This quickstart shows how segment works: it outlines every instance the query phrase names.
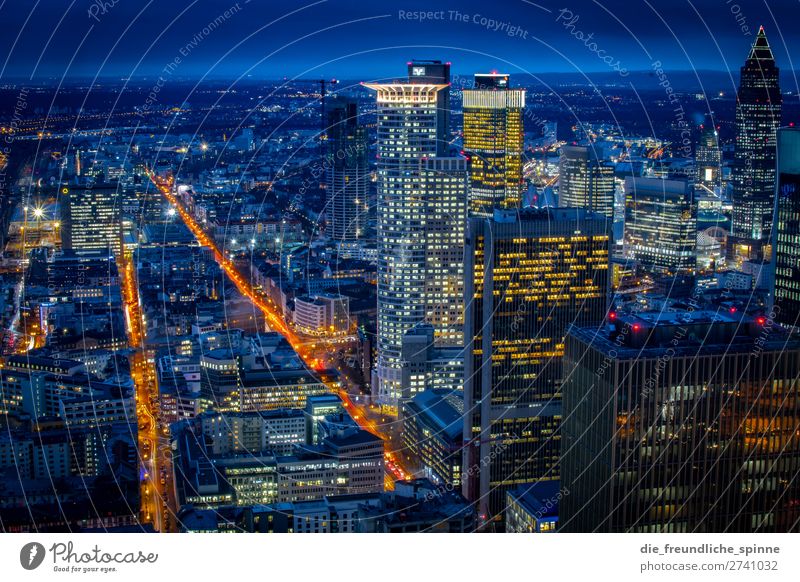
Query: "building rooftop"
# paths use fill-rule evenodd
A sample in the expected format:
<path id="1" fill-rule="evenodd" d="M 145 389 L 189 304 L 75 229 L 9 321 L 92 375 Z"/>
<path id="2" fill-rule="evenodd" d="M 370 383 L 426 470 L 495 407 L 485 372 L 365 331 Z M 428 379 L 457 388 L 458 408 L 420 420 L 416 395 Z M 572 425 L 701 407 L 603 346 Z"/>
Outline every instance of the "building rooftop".
<path id="1" fill-rule="evenodd" d="M 406 404 L 412 413 L 420 415 L 436 428 L 437 433 L 442 433 L 452 440 L 461 440 L 463 432 L 463 416 L 452 403 L 452 397 L 459 397 L 463 399 L 463 395 L 454 390 L 440 389 L 428 389 L 416 395 Z"/>
<path id="2" fill-rule="evenodd" d="M 789 349 L 800 349 L 800 339 L 791 337 L 775 327 L 764 315 L 755 317 L 739 312 L 734 314 L 699 311 L 660 314 L 656 312 L 632 314 L 609 314 L 610 321 L 599 327 L 569 327 L 566 337 L 572 337 L 615 359 L 641 359 L 662 357 L 667 349 L 672 356 L 750 353 L 757 349 L 759 353 L 773 351 L 783 352 Z"/>
<path id="3" fill-rule="evenodd" d="M 537 516 L 537 519 L 557 517 L 560 497 L 562 496 L 560 484 L 559 480 L 551 480 L 549 481 L 540 481 L 533 483 L 522 485 L 510 491 L 509 495 L 516 499 L 518 503 L 524 507 L 529 514 Z"/>

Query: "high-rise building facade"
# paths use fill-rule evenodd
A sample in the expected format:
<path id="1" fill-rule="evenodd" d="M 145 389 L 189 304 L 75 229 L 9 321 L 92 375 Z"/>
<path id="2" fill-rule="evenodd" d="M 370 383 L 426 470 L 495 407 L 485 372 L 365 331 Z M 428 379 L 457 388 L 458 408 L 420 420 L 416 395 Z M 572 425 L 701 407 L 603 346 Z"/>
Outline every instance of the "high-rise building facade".
<path id="1" fill-rule="evenodd" d="M 404 333 L 422 321 L 432 323 L 438 346 L 459 345 L 463 340 L 463 251 L 467 196 L 466 160 L 462 157 L 448 157 L 442 119 L 449 112 L 442 100 L 442 91 L 448 90 L 449 66 L 438 63 L 424 64 L 409 64 L 409 81 L 404 83 L 368 84 L 377 92 L 378 144 L 378 357 L 373 380 L 373 391 L 381 404 L 395 411 L 402 395 L 401 352 Z"/>
<path id="2" fill-rule="evenodd" d="M 800 411 L 800 342 L 771 332 L 764 319 L 713 310 L 676 313 L 662 311 L 609 317 L 609 324 L 599 331 L 596 327 L 572 328 L 567 336 L 564 366 L 561 483 L 569 492 L 560 503 L 560 530 L 576 532 L 759 532 L 797 531 L 800 526 Z"/>
<path id="3" fill-rule="evenodd" d="M 475 74 L 474 89 L 463 91 L 463 146 L 469 161 L 470 187 L 470 216 L 491 217 L 494 209 L 516 208 L 520 206 L 525 184 L 523 178 L 523 111 L 525 104 L 525 90 L 509 88 L 509 74 Z"/>
<path id="4" fill-rule="evenodd" d="M 696 147 L 695 154 L 695 177 L 696 183 L 705 187 L 712 191 L 721 185 L 722 157 L 721 149 L 719 146 L 719 139 L 718 132 L 712 125 L 701 127 L 700 138 Z"/>
<path id="5" fill-rule="evenodd" d="M 582 208 L 605 215 L 613 220 L 615 184 L 613 165 L 600 159 L 594 147 L 588 146 L 563 146 L 559 166 L 559 185 L 558 192 L 559 206 L 564 207 Z"/>
<path id="6" fill-rule="evenodd" d="M 356 101 L 344 98 L 336 98 L 330 100 L 327 106 L 326 177 L 326 200 L 327 234 L 335 241 L 351 241 L 360 238 L 364 233 L 368 209 L 367 192 L 369 181 L 366 128 L 358 124 L 358 107 Z"/>
<path id="7" fill-rule="evenodd" d="M 463 391 L 435 388 L 421 392 L 402 404 L 401 417 L 403 423 L 402 440 L 402 455 L 420 470 L 424 476 L 439 485 L 445 485 L 460 488 L 461 476 L 463 433 Z"/>
<path id="8" fill-rule="evenodd" d="M 586 325 L 602 322 L 606 310 L 609 270 L 609 222 L 605 216 L 582 209 L 551 208 L 546 210 L 498 211 L 493 219 L 473 218 L 469 221 L 465 266 L 467 307 L 465 321 L 464 450 L 463 493 L 476 504 L 484 522 L 502 519 L 506 491 L 523 483 L 559 478 L 561 403 L 561 362 L 564 347 L 563 339 L 569 324 Z"/>
<path id="9" fill-rule="evenodd" d="M 462 346 L 464 341 L 463 327 L 464 299 L 464 244 L 466 227 L 468 188 L 466 159 L 459 157 L 430 158 L 421 162 L 420 185 L 426 207 L 425 212 L 419 219 L 424 231 L 424 293 L 425 321 L 433 325 L 435 344 L 439 347 L 449 347 Z"/>
<path id="10" fill-rule="evenodd" d="M 775 259 L 775 287 L 774 292 L 775 318 L 779 323 L 792 328 L 800 326 L 800 128 L 780 128 L 777 133 L 777 180 L 774 239 Z"/>
<path id="11" fill-rule="evenodd" d="M 450 114 L 450 63 L 443 63 L 438 60 L 412 60 L 407 63 L 408 84 L 431 85 L 438 85 L 442 87 L 437 90 L 435 99 L 436 103 L 435 107 L 437 116 L 436 123 L 436 154 L 442 156 L 447 154 L 449 150 Z"/>
<path id="12" fill-rule="evenodd" d="M 112 250 L 117 257 L 121 254 L 122 247 L 121 197 L 116 184 L 88 184 L 77 186 L 64 186 L 60 193 L 66 200 L 62 232 L 64 249 L 71 250 Z"/>
<path id="13" fill-rule="evenodd" d="M 403 338 L 401 352 L 402 364 L 402 373 L 401 377 L 402 387 L 401 398 L 406 401 L 420 392 L 433 388 L 445 389 L 459 391 L 463 390 L 464 370 L 463 347 L 449 347 L 439 348 L 435 347 L 434 327 L 426 322 L 417 325 L 405 333 Z"/>
<path id="14" fill-rule="evenodd" d="M 771 237 L 775 189 L 776 145 L 776 130 L 780 124 L 782 100 L 779 84 L 779 71 L 762 26 L 741 71 L 740 84 L 737 97 L 735 159 L 732 176 L 733 180 L 733 206 L 730 254 L 736 261 L 768 257 L 768 247 Z"/>
<path id="15" fill-rule="evenodd" d="M 625 245 L 628 255 L 647 269 L 660 273 L 694 272 L 696 266 L 696 227 L 697 216 L 693 186 L 686 180 L 670 180 L 651 178 L 627 177 L 625 184 Z"/>

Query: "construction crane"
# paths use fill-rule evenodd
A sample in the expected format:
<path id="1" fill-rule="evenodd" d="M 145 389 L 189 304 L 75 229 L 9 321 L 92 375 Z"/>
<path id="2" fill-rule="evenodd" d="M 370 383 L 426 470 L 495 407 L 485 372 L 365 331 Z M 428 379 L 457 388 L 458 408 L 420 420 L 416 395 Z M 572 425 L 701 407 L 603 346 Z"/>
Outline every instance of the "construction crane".
<path id="1" fill-rule="evenodd" d="M 291 82 L 306 83 L 314 83 L 319 85 L 320 101 L 321 105 L 320 112 L 321 118 L 319 140 L 321 146 L 324 141 L 326 136 L 326 128 L 327 130 L 325 111 L 325 101 L 328 86 L 336 85 L 339 81 L 336 79 L 295 79 Z"/>

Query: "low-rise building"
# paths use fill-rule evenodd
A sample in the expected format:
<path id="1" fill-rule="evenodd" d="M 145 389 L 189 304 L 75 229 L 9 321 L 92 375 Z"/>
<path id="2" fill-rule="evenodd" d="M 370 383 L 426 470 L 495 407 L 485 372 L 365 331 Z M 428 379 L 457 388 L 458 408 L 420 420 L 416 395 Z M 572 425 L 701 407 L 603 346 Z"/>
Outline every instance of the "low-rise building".
<path id="1" fill-rule="evenodd" d="M 547 533 L 556 532 L 558 525 L 558 510 L 560 499 L 570 492 L 561 488 L 558 480 L 544 481 L 523 485 L 515 489 L 507 491 L 506 497 L 505 522 L 505 533 Z"/>
<path id="2" fill-rule="evenodd" d="M 455 390 L 431 389 L 420 393 L 401 405 L 403 454 L 411 463 L 419 468 L 423 475 L 438 485 L 444 484 L 460 488 L 463 440 L 463 392 Z"/>
<path id="3" fill-rule="evenodd" d="M 295 444 L 291 455 L 277 455 L 274 449 L 284 450 L 291 440 L 297 440 L 300 423 L 304 423 L 303 412 L 298 410 L 257 416 L 232 415 L 233 422 L 242 421 L 238 428 L 224 427 L 225 416 L 201 415 L 196 419 L 173 424 L 174 458 L 177 500 L 180 507 L 213 508 L 231 504 L 240 506 L 313 500 L 331 495 L 373 493 L 383 491 L 384 477 L 384 458 L 383 441 L 371 433 L 350 426 L 327 436 L 317 445 Z M 281 434 L 277 429 L 278 425 L 268 426 L 269 420 L 283 415 L 288 420 Z"/>

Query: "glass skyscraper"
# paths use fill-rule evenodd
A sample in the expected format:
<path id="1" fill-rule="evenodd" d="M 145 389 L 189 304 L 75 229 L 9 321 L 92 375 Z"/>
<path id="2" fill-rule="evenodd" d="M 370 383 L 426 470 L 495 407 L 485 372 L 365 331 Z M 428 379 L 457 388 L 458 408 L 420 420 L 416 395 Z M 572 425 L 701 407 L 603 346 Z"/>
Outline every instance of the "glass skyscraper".
<path id="1" fill-rule="evenodd" d="M 614 176 L 614 166 L 599 159 L 595 147 L 577 146 L 563 146 L 560 160 L 558 198 L 559 206 L 566 207 L 582 208 L 603 214 L 613 220 L 615 187 Z"/>
<path id="2" fill-rule="evenodd" d="M 489 74 L 476 74 L 474 78 L 474 89 L 463 91 L 463 143 L 465 152 L 469 159 L 470 189 L 470 216 L 491 216 L 494 209 L 516 208 L 520 206 L 524 189 L 522 154 L 523 150 L 523 111 L 525 104 L 525 90 L 509 88 L 509 75 L 493 73 Z"/>
<path id="3" fill-rule="evenodd" d="M 777 133 L 777 181 L 775 227 L 775 282 L 774 297 L 776 320 L 780 323 L 789 327 L 800 327 L 800 128 L 780 128 Z"/>
<path id="4" fill-rule="evenodd" d="M 749 259 L 767 258 L 770 239 L 774 205 L 776 160 L 776 131 L 780 123 L 782 100 L 779 84 L 779 71 L 762 26 L 741 72 L 740 84 L 737 97 L 735 159 L 733 170 L 733 207 L 730 255 L 737 262 Z"/>
<path id="5" fill-rule="evenodd" d="M 713 126 L 703 126 L 701 130 L 700 138 L 696 148 L 695 157 L 695 178 L 697 183 L 713 191 L 721 182 L 722 158 L 722 154 L 719 144 L 719 140 L 718 133 Z"/>
<path id="6" fill-rule="evenodd" d="M 507 490 L 532 481 L 558 479 L 559 473 L 563 339 L 569 325 L 589 325 L 601 322 L 605 314 L 609 279 L 609 222 L 605 216 L 582 209 L 553 208 L 498 211 L 492 219 L 470 218 L 465 267 L 466 278 L 465 351 L 463 492 L 468 499 L 477 503 L 478 513 L 485 522 L 501 519 Z"/>
<path id="7" fill-rule="evenodd" d="M 354 100 L 343 98 L 334 98 L 327 103 L 326 180 L 326 200 L 327 234 L 335 241 L 349 241 L 357 239 L 363 235 L 368 210 L 367 193 L 369 172 L 368 172 L 366 128 L 358 124 L 358 107 Z"/>
<path id="8" fill-rule="evenodd" d="M 696 210 L 693 187 L 687 180 L 667 180 L 656 178 L 638 178 L 627 177 L 625 184 L 625 247 L 628 255 L 653 272 L 672 274 L 679 272 L 693 272 L 696 268 Z"/>

